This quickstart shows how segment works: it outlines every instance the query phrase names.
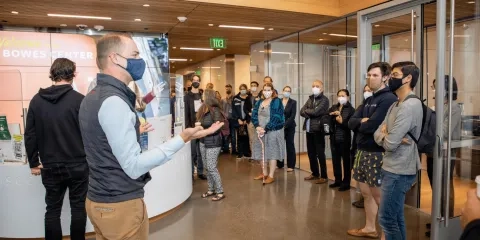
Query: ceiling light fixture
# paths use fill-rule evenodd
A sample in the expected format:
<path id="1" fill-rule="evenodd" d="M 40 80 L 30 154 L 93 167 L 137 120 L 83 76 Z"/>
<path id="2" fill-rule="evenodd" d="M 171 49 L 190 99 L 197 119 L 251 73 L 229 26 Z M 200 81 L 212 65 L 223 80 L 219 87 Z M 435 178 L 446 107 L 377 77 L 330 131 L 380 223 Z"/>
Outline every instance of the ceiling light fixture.
<path id="1" fill-rule="evenodd" d="M 219 27 L 224 28 L 229 28 L 242 29 L 259 30 L 263 30 L 266 28 L 262 27 L 258 27 L 242 26 L 226 25 L 219 25 Z"/>
<path id="2" fill-rule="evenodd" d="M 204 69 L 219 69 L 222 67 L 201 67 Z"/>
<path id="3" fill-rule="evenodd" d="M 215 50 L 220 51 L 222 49 L 217 49 Z"/>
<path id="4" fill-rule="evenodd" d="M 141 19 L 134 19 L 134 21 L 139 22 L 141 22 Z"/>
<path id="5" fill-rule="evenodd" d="M 328 35 L 332 36 L 345 37 L 357 38 L 357 36 L 353 35 L 338 34 L 332 34 L 332 33 Z"/>
<path id="6" fill-rule="evenodd" d="M 213 27 L 215 25 L 213 24 L 208 24 L 208 26 Z"/>
<path id="7" fill-rule="evenodd" d="M 267 30 L 272 31 L 274 30 L 274 28 L 270 28 Z"/>
<path id="8" fill-rule="evenodd" d="M 323 35 L 327 35 L 329 33 L 324 32 Z"/>
<path id="9" fill-rule="evenodd" d="M 273 54 L 278 54 L 291 55 L 291 53 L 289 52 L 270 52 Z M 266 51 L 260 51 L 259 52 L 263 53 Z"/>
<path id="10" fill-rule="evenodd" d="M 106 17 L 90 16 L 74 15 L 56 14 L 47 14 L 47 16 L 52 17 L 58 17 L 73 18 L 90 19 L 108 20 L 111 20 L 111 17 Z"/>
<path id="11" fill-rule="evenodd" d="M 193 61 L 193 59 L 189 59 L 189 61 Z"/>
<path id="12" fill-rule="evenodd" d="M 19 12 L 15 11 L 10 12 L 13 14 L 19 14 Z"/>
<path id="13" fill-rule="evenodd" d="M 322 39 L 318 39 L 319 41 L 323 41 L 325 39 L 320 38 Z"/>
<path id="14" fill-rule="evenodd" d="M 466 3 L 468 4 L 475 4 L 475 1 L 470 1 L 468 2 Z"/>
<path id="15" fill-rule="evenodd" d="M 374 27 L 380 27 L 380 25 L 376 24 L 378 25 L 374 25 Z"/>
<path id="16" fill-rule="evenodd" d="M 182 47 L 179 49 L 184 50 L 190 50 L 205 51 L 212 51 L 215 49 L 209 48 L 200 48 L 186 47 Z"/>
<path id="17" fill-rule="evenodd" d="M 303 65 L 306 63 L 301 63 L 289 62 L 285 62 L 285 64 L 290 65 Z"/>
<path id="18" fill-rule="evenodd" d="M 149 7 L 151 5 L 147 4 L 144 4 L 143 7 Z"/>
<path id="19" fill-rule="evenodd" d="M 171 47 L 174 49 L 178 48 L 174 46 L 175 47 Z"/>
<path id="20" fill-rule="evenodd" d="M 186 61 L 188 60 L 186 59 L 172 58 L 171 59 L 170 57 L 169 61 L 183 61 L 181 62 Z"/>
<path id="21" fill-rule="evenodd" d="M 60 24 L 61 27 L 67 27 L 67 24 Z"/>

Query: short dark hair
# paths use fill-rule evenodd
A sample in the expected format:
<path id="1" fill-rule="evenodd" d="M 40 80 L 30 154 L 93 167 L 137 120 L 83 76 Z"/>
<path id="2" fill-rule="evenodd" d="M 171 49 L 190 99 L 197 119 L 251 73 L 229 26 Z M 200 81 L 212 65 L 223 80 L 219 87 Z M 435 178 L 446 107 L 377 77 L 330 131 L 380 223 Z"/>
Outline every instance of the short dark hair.
<path id="1" fill-rule="evenodd" d="M 452 96 L 452 100 L 457 100 L 458 94 L 458 87 L 456 79 L 453 76 L 452 78 Z M 447 99 L 449 96 L 449 83 L 448 85 L 449 79 L 449 75 L 445 75 L 444 79 L 445 79 L 445 92 Z M 436 80 L 435 78 L 433 81 L 433 84 L 435 84 Z"/>
<path id="2" fill-rule="evenodd" d="M 269 78 L 273 84 L 273 80 L 272 77 L 268 76 L 266 76 L 265 75 L 264 80 L 267 78 Z"/>
<path id="3" fill-rule="evenodd" d="M 52 81 L 57 82 L 64 80 L 71 82 L 75 76 L 76 66 L 76 64 L 72 61 L 66 58 L 57 58 L 53 63 L 50 69 L 50 75 L 49 77 Z"/>
<path id="4" fill-rule="evenodd" d="M 232 88 L 232 85 L 231 84 L 227 84 L 226 86 L 225 84 L 225 88 L 229 88 L 227 87 Z"/>
<path id="5" fill-rule="evenodd" d="M 241 84 L 239 87 L 239 91 L 243 86 L 247 91 L 248 88 L 246 84 Z"/>
<path id="6" fill-rule="evenodd" d="M 340 89 L 337 93 L 337 97 L 340 92 L 346 92 L 344 93 L 348 96 L 350 96 L 350 94 L 348 90 L 346 89 Z"/>
<path id="7" fill-rule="evenodd" d="M 403 62 L 398 62 L 394 64 L 393 63 L 392 69 L 399 68 L 401 69 L 403 76 L 403 78 L 408 77 L 406 76 L 411 75 L 412 79 L 410 83 L 410 87 L 413 89 L 416 85 L 418 81 L 420 72 L 419 68 L 413 62 L 409 61 L 401 61 Z"/>
<path id="8" fill-rule="evenodd" d="M 192 76 L 192 82 L 194 77 L 198 77 L 199 81 L 200 82 L 201 82 L 201 78 L 200 75 L 195 74 L 195 75 Z"/>
<path id="9" fill-rule="evenodd" d="M 379 68 L 381 72 L 382 76 L 382 77 L 390 75 L 392 69 L 389 63 L 385 62 L 378 62 L 370 64 L 367 70 L 367 72 L 375 68 Z"/>
<path id="10" fill-rule="evenodd" d="M 255 84 L 258 88 L 259 84 L 257 81 L 253 81 L 249 84 L 252 85 L 250 84 Z"/>

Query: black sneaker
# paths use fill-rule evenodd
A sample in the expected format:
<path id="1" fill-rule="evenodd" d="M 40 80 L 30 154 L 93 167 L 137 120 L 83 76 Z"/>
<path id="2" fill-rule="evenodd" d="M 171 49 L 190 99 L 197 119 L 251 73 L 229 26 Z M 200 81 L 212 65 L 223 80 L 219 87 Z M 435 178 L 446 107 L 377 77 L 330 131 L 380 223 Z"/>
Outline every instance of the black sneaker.
<path id="1" fill-rule="evenodd" d="M 340 192 L 346 191 L 350 190 L 351 187 L 348 185 L 342 185 L 339 189 Z"/>
<path id="2" fill-rule="evenodd" d="M 337 182 L 334 183 L 329 185 L 330 188 L 336 188 L 341 186 L 341 183 Z"/>
<path id="3" fill-rule="evenodd" d="M 237 155 L 237 159 L 242 159 L 243 157 L 243 155 Z"/>
<path id="4" fill-rule="evenodd" d="M 355 207 L 358 208 L 364 208 L 364 200 L 362 197 L 362 199 L 351 204 Z"/>
<path id="5" fill-rule="evenodd" d="M 430 238 L 431 234 L 430 230 L 429 232 L 428 230 L 426 233 L 425 231 L 425 236 L 429 238 Z"/>
<path id="6" fill-rule="evenodd" d="M 198 178 L 202 180 L 207 180 L 207 178 L 204 174 L 200 174 L 199 176 L 198 174 Z"/>
<path id="7" fill-rule="evenodd" d="M 426 226 L 427 229 L 431 229 L 431 223 L 427 223 Z"/>

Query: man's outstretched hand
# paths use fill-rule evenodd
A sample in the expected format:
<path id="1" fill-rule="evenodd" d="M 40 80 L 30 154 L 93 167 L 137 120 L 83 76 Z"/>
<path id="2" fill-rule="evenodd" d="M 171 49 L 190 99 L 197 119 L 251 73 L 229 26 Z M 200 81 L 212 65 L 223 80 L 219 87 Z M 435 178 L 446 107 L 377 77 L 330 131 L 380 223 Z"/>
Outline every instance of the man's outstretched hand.
<path id="1" fill-rule="evenodd" d="M 194 139 L 202 138 L 218 131 L 224 124 L 223 122 L 217 122 L 213 124 L 207 129 L 203 129 L 201 126 L 197 126 L 193 128 L 188 128 L 183 131 L 180 134 L 185 143 Z"/>

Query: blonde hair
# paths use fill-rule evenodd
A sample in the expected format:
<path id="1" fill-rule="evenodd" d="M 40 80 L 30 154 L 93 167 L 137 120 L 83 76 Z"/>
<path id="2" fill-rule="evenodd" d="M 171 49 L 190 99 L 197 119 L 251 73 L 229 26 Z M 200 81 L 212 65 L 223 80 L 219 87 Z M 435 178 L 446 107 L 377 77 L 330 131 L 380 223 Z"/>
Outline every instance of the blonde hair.
<path id="1" fill-rule="evenodd" d="M 96 45 L 97 53 L 97 65 L 99 69 L 103 69 L 105 66 L 106 59 L 108 58 L 109 54 L 113 52 L 117 52 L 118 53 L 122 51 L 122 46 L 124 43 L 124 38 L 131 39 L 132 39 L 131 35 L 130 34 L 122 33 L 109 33 L 102 37 L 98 40 Z"/>

